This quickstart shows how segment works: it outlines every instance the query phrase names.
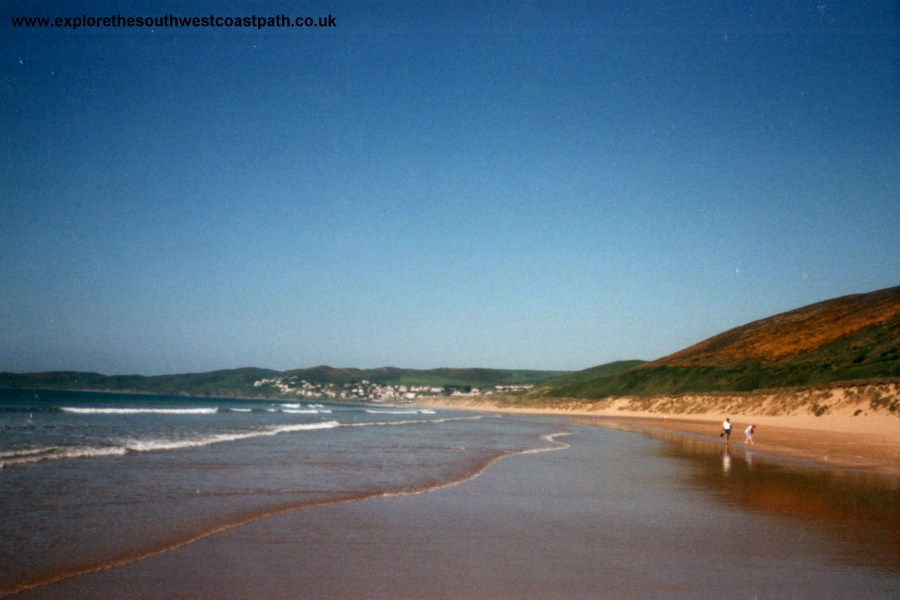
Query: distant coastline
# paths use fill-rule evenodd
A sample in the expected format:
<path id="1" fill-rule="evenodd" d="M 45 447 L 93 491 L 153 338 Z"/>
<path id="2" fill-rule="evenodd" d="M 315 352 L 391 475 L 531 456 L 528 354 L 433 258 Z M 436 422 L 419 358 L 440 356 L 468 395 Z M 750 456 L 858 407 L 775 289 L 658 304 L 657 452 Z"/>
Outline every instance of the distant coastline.
<path id="1" fill-rule="evenodd" d="M 477 395 L 523 391 L 567 373 L 558 371 L 483 369 L 442 369 L 422 370 L 393 368 L 357 369 L 320 366 L 307 369 L 297 369 L 283 372 L 257 368 L 246 368 L 197 373 L 150 376 L 132 375 L 104 375 L 99 373 L 67 371 L 27 373 L 0 372 L 0 387 L 12 388 L 85 391 L 129 394 L 235 398 L 268 400 L 279 399 L 323 399 L 335 401 L 376 402 L 405 402 L 424 396 Z"/>

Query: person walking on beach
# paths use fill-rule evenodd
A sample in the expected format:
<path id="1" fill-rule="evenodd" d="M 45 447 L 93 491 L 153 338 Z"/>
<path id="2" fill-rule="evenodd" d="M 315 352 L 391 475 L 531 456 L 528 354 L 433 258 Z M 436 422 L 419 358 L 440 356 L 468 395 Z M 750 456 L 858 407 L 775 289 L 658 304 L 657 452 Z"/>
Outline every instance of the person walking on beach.
<path id="1" fill-rule="evenodd" d="M 729 442 L 732 427 L 730 422 L 730 418 L 726 418 L 722 425 L 723 430 L 721 435 L 719 436 L 724 438 L 725 443 L 728 444 Z"/>
<path id="2" fill-rule="evenodd" d="M 744 444 L 754 444 L 753 437 L 752 437 L 755 430 L 755 424 L 750 424 L 745 430 L 745 437 Z"/>

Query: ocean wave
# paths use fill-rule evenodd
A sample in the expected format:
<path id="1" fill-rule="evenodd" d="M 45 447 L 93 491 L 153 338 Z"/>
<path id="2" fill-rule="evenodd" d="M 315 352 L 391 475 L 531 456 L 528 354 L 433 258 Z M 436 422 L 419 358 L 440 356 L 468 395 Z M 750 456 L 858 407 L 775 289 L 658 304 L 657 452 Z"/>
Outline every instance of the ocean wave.
<path id="1" fill-rule="evenodd" d="M 125 448 L 117 446 L 109 447 L 49 447 L 7 451 L 0 453 L 0 469 L 10 466 L 29 464 L 50 460 L 78 458 L 87 458 L 124 455 L 129 451 Z"/>
<path id="2" fill-rule="evenodd" d="M 119 415 L 146 414 L 187 415 L 216 414 L 219 409 L 214 407 L 210 408 L 192 408 L 170 409 L 148 408 L 105 408 L 83 407 L 61 407 L 60 411 L 73 414 L 96 414 Z"/>
<path id="3" fill-rule="evenodd" d="M 393 415 L 416 414 L 435 414 L 435 411 L 430 409 L 417 409 L 413 410 L 405 409 L 398 409 L 394 410 L 388 409 L 366 409 L 365 412 L 371 414 L 389 414 Z"/>
<path id="4" fill-rule="evenodd" d="M 132 441 L 125 444 L 126 451 L 139 452 L 169 450 L 175 450 L 200 447 L 216 444 L 277 435 L 283 433 L 334 428 L 341 425 L 335 421 L 288 425 L 273 427 L 268 429 L 248 432 L 217 434 L 201 438 L 182 440 L 162 440 Z"/>
<path id="5" fill-rule="evenodd" d="M 551 444 L 549 447 L 540 447 L 528 449 L 518 452 L 524 454 L 539 453 L 551 451 L 568 449 L 571 445 L 559 441 L 555 438 L 573 435 L 575 433 L 570 431 L 568 432 L 559 432 L 542 435 L 541 439 Z"/>
<path id="6" fill-rule="evenodd" d="M 124 455 L 130 453 L 169 451 L 196 448 L 217 444 L 297 432 L 336 428 L 342 425 L 336 421 L 275 426 L 266 429 L 244 432 L 224 433 L 189 439 L 175 440 L 158 439 L 154 440 L 125 440 L 115 445 L 104 446 L 64 447 L 59 446 L 2 451 L 0 455 L 0 469 L 9 466 L 30 464 L 50 460 L 78 458 L 89 458 Z"/>
<path id="7" fill-rule="evenodd" d="M 58 447 L 48 447 L 46 448 L 35 448 L 17 449 L 2 451 L 0 451 L 0 461 L 12 459 L 43 456 L 44 455 L 58 450 Z"/>
<path id="8" fill-rule="evenodd" d="M 279 405 L 270 410 L 276 411 L 280 409 L 285 412 L 287 412 L 286 408 L 287 409 L 302 410 L 310 410 L 321 409 L 325 407 L 321 404 L 307 404 L 305 405 L 301 403 L 283 403 Z M 331 410 L 319 410 L 319 412 L 331 412 Z"/>
<path id="9" fill-rule="evenodd" d="M 480 414 L 462 417 L 446 417 L 435 419 L 415 419 L 388 421 L 374 421 L 359 423 L 344 423 L 334 420 L 312 423 L 274 425 L 266 428 L 247 431 L 213 434 L 194 438 L 180 439 L 152 439 L 146 440 L 126 439 L 113 442 L 107 446 L 56 446 L 0 451 L 0 468 L 16 465 L 25 465 L 44 461 L 64 459 L 118 456 L 134 453 L 182 450 L 288 433 L 347 427 L 384 427 L 423 424 L 433 425 L 446 422 L 481 419 Z M 416 414 L 421 411 L 407 411 L 402 414 Z M 109 410 L 107 409 L 73 409 L 78 410 Z M 331 412 L 328 409 L 311 412 Z M 117 411 L 130 409 L 112 409 Z"/>
<path id="10" fill-rule="evenodd" d="M 375 426 L 382 427 L 425 424 L 430 425 L 440 424 L 450 422 L 473 420 L 480 420 L 482 415 L 472 415 L 474 416 L 456 417 L 446 417 L 435 419 L 414 419 L 387 421 L 377 421 L 344 423 L 340 426 L 347 427 L 358 427 Z"/>
<path id="11" fill-rule="evenodd" d="M 300 408 L 267 408 L 266 411 L 272 413 L 297 414 L 330 414 L 333 412 L 329 409 Z"/>

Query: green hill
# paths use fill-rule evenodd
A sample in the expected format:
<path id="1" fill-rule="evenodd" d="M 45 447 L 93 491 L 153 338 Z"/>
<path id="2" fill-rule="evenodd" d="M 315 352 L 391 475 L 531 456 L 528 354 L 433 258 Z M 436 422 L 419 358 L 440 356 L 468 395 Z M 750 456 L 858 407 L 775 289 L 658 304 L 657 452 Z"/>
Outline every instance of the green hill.
<path id="1" fill-rule="evenodd" d="M 14 387 L 52 389 L 70 389 L 179 395 L 184 394 L 200 396 L 239 396 L 253 393 L 254 388 L 253 383 L 257 380 L 278 375 L 277 371 L 255 368 L 236 369 L 192 374 L 178 374 L 155 376 L 129 375 L 117 375 L 111 376 L 88 372 L 74 372 L 0 373 L 0 387 Z"/>
<path id="2" fill-rule="evenodd" d="M 327 366 L 319 366 L 307 369 L 299 369 L 283 372 L 281 376 L 293 376 L 314 383 L 355 383 L 365 380 L 380 384 L 438 386 L 456 386 L 483 387 L 499 385 L 534 384 L 541 384 L 567 373 L 558 371 L 510 370 L 475 368 L 462 369 L 442 368 L 427 370 L 406 369 L 391 367 L 386 367 L 371 369 L 335 368 Z"/>
<path id="3" fill-rule="evenodd" d="M 292 370 L 283 372 L 257 368 L 247 368 L 199 373 L 152 376 L 130 375 L 118 375 L 110 376 L 88 372 L 0 373 L 0 387 L 11 387 L 90 390 L 179 395 L 242 397 L 263 397 L 267 392 L 253 384 L 258 380 L 291 377 L 321 384 L 335 384 L 356 383 L 367 380 L 373 383 L 384 384 L 480 388 L 501 385 L 541 384 L 566 373 L 557 371 L 478 369 L 444 369 L 422 370 L 393 368 L 359 369 L 318 366 L 313 368 Z"/>
<path id="4" fill-rule="evenodd" d="M 649 396 L 678 394 L 692 392 L 740 392 L 762 389 L 900 378 L 900 286 L 874 292 L 843 297 L 811 305 L 737 327 L 668 356 L 647 363 L 615 363 L 591 369 L 557 379 L 537 392 L 542 396 L 596 399 L 614 396 Z"/>

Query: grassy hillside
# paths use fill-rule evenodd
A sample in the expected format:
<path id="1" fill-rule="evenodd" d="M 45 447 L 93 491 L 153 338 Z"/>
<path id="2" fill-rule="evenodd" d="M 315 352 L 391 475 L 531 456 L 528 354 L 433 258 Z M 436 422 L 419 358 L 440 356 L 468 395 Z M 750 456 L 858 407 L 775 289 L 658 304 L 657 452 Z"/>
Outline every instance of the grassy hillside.
<path id="1" fill-rule="evenodd" d="M 371 369 L 335 368 L 327 366 L 318 366 L 312 368 L 287 371 L 281 375 L 298 377 L 314 383 L 351 383 L 366 380 L 380 384 L 483 387 L 496 385 L 541 384 L 567 373 L 556 371 L 509 370 L 474 368 L 464 369 L 443 368 L 427 370 L 404 369 L 391 367 Z"/>
<path id="2" fill-rule="evenodd" d="M 76 372 L 12 373 L 0 373 L 0 387 L 11 387 L 96 390 L 165 394 L 188 394 L 200 396 L 236 396 L 253 394 L 253 381 L 278 375 L 277 371 L 255 368 L 243 368 L 194 374 L 179 374 L 155 376 L 127 375 L 108 376 L 95 373 Z"/>
<path id="3" fill-rule="evenodd" d="M 594 381 L 619 376 L 645 363 L 645 361 L 637 360 L 622 360 L 590 368 L 563 376 L 553 380 L 550 384 L 555 388 L 565 387 L 574 389 L 584 385 L 589 385 Z"/>
<path id="4" fill-rule="evenodd" d="M 749 362 L 772 364 L 815 353 L 820 349 L 843 339 L 848 339 L 865 329 L 874 326 L 884 326 L 900 318 L 900 286 L 865 294 L 851 295 L 814 304 L 750 323 L 715 336 L 683 350 L 644 365 L 648 368 L 659 366 L 675 367 L 740 365 Z"/>
<path id="5" fill-rule="evenodd" d="M 366 369 L 332 368 L 328 365 L 282 372 L 256 368 L 247 368 L 191 374 L 179 374 L 155 376 L 125 375 L 110 376 L 86 372 L 0 373 L 0 387 L 12 387 L 125 391 L 138 393 L 185 394 L 204 396 L 233 396 L 254 397 L 264 395 L 264 390 L 253 386 L 255 381 L 283 377 L 295 377 L 314 383 L 328 383 L 339 384 L 360 382 L 364 380 L 381 384 L 474 387 L 492 387 L 496 385 L 541 384 L 566 373 L 554 371 L 502 370 L 490 369 L 448 369 L 421 370 L 390 368 Z"/>
<path id="6" fill-rule="evenodd" d="M 598 399 L 613 396 L 649 396 L 678 394 L 690 392 L 738 392 L 772 388 L 900 378 L 900 286 L 867 294 L 853 295 L 815 304 L 738 327 L 663 358 L 622 369 L 623 363 L 598 367 L 556 380 L 539 391 L 544 396 Z"/>

